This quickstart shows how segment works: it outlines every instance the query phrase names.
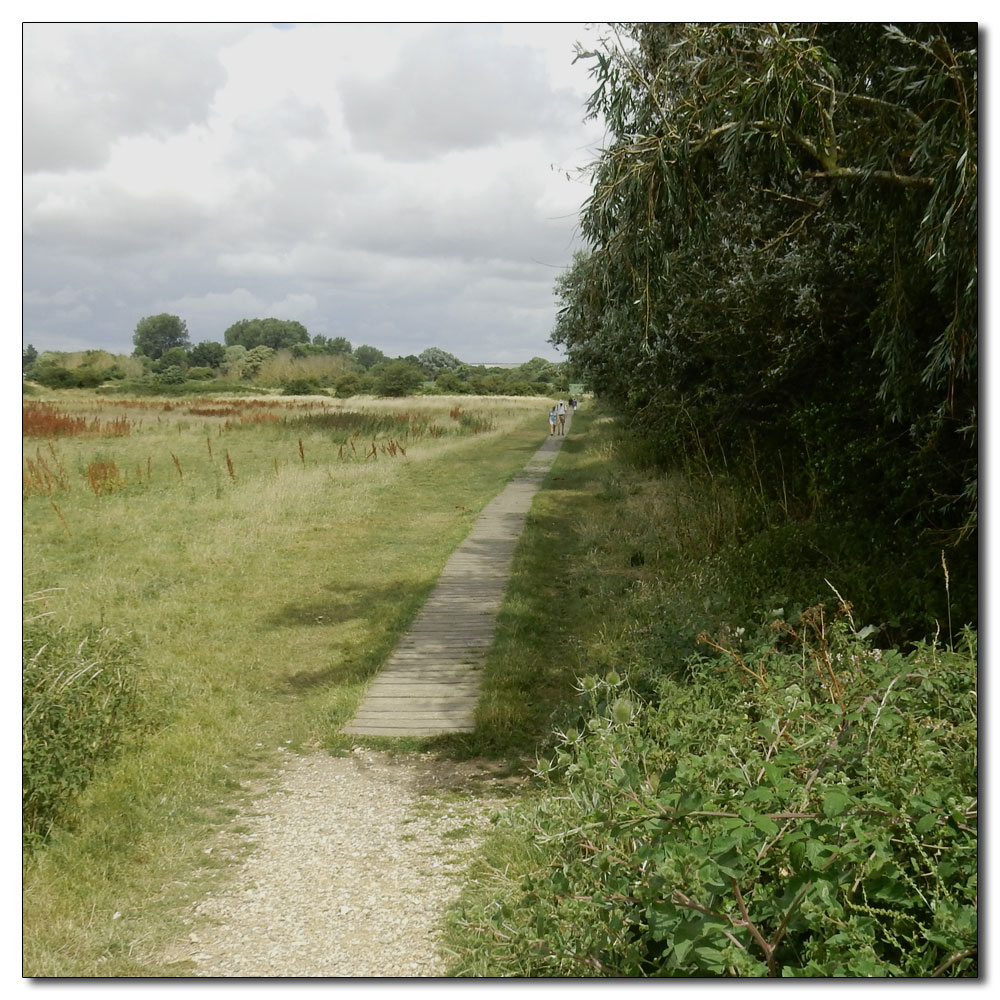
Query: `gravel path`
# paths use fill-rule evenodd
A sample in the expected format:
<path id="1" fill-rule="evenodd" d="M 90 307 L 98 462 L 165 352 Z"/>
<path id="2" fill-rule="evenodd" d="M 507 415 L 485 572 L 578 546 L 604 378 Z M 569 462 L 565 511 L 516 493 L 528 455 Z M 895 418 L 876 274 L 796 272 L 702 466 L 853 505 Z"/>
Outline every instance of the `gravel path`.
<path id="1" fill-rule="evenodd" d="M 358 747 L 348 756 L 334 757 L 322 752 L 287 757 L 277 788 L 260 799 L 234 824 L 254 846 L 246 859 L 198 904 L 190 919 L 190 939 L 178 943 L 166 960 L 193 963 L 192 977 L 429 977 L 444 975 L 447 964 L 436 946 L 443 913 L 460 892 L 462 871 L 516 779 L 494 777 L 489 762 L 440 761 L 430 754 L 389 755 Z"/>

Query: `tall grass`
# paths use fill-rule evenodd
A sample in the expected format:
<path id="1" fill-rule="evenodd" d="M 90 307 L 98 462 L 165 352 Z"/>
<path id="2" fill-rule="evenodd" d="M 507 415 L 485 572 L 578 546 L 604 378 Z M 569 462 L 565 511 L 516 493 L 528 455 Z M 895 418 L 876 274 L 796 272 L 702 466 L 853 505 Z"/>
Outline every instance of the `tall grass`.
<path id="1" fill-rule="evenodd" d="M 180 929 L 179 906 L 202 890 L 215 871 L 215 856 L 202 853 L 208 837 L 231 815 L 252 781 L 269 774 L 280 749 L 331 744 L 362 696 L 365 684 L 423 601 L 451 551 L 467 533 L 477 512 L 523 465 L 547 433 L 537 401 L 482 401 L 494 431 L 451 433 L 448 397 L 421 402 L 418 410 L 450 433 L 400 442 L 399 424 L 362 439 L 379 457 L 351 463 L 338 458 L 339 440 L 329 429 L 296 419 L 311 412 L 298 400 L 238 408 L 236 413 L 205 413 L 218 401 L 121 401 L 69 393 L 48 399 L 68 415 L 104 421 L 125 409 L 134 428 L 127 438 L 61 437 L 56 448 L 68 480 L 58 494 L 58 518 L 47 493 L 24 497 L 24 588 L 28 592 L 60 588 L 49 609 L 54 620 L 131 632 L 137 648 L 136 682 L 147 724 L 143 743 L 102 766 L 74 799 L 69 818 L 27 862 L 24 887 L 24 972 L 31 976 L 152 975 L 167 972 L 157 964 L 158 945 Z M 414 400 L 388 405 L 361 401 L 366 414 L 416 413 Z M 94 489 L 98 468 L 120 470 L 115 489 Z M 278 419 L 243 421 L 240 417 L 264 413 Z"/>

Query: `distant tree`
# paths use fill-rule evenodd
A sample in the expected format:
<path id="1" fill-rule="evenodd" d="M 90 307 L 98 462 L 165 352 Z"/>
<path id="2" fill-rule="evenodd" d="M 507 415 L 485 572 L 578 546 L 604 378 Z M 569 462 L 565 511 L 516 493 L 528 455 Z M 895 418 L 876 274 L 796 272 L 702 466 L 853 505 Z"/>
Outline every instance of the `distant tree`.
<path id="1" fill-rule="evenodd" d="M 242 345 L 249 350 L 259 346 L 265 346 L 277 350 L 284 348 L 290 348 L 295 344 L 304 344 L 309 342 L 309 334 L 305 327 L 297 321 L 268 318 L 264 319 L 246 319 L 238 321 L 229 327 L 224 334 L 225 345 Z"/>
<path id="2" fill-rule="evenodd" d="M 180 385 L 186 381 L 186 376 L 185 372 L 180 366 L 174 365 L 170 365 L 153 375 L 152 379 L 155 383 L 165 385 Z"/>
<path id="3" fill-rule="evenodd" d="M 64 366 L 52 360 L 42 359 L 32 366 L 27 373 L 32 380 L 48 388 L 64 388 L 75 387 L 77 383 L 75 374 Z"/>
<path id="4" fill-rule="evenodd" d="M 387 360 L 386 355 L 378 349 L 369 345 L 361 345 L 353 351 L 352 355 L 355 361 L 362 369 L 366 371 L 370 369 L 379 362 Z"/>
<path id="5" fill-rule="evenodd" d="M 243 360 L 248 353 L 245 347 L 237 344 L 224 348 L 224 360 L 222 366 L 224 373 L 235 377 L 239 377 L 241 371 Z"/>
<path id="6" fill-rule="evenodd" d="M 217 342 L 203 341 L 190 350 L 187 357 L 188 363 L 194 367 L 220 368 L 225 360 L 225 349 L 223 345 Z"/>
<path id="7" fill-rule="evenodd" d="M 25 372 L 30 366 L 34 364 L 38 357 L 38 352 L 30 343 L 22 349 L 22 372 Z"/>
<path id="8" fill-rule="evenodd" d="M 442 372 L 456 370 L 462 366 L 462 362 L 456 356 L 437 347 L 431 347 L 424 350 L 416 359 L 421 368 L 427 373 L 428 377 L 434 379 Z"/>
<path id="9" fill-rule="evenodd" d="M 361 377 L 356 373 L 348 373 L 336 379 L 334 386 L 335 395 L 339 398 L 347 398 L 358 394 L 361 390 Z"/>
<path id="10" fill-rule="evenodd" d="M 277 353 L 274 349 L 265 345 L 259 345 L 247 351 L 242 359 L 240 369 L 240 378 L 252 378 L 258 374 L 262 365 Z"/>
<path id="11" fill-rule="evenodd" d="M 539 357 L 535 357 L 519 366 L 517 370 L 518 375 L 532 382 L 554 382 L 559 381 L 560 365 Z"/>
<path id="12" fill-rule="evenodd" d="M 171 367 L 177 367 L 184 371 L 189 367 L 188 356 L 188 352 L 182 347 L 171 347 L 163 353 L 153 366 L 155 372 L 162 372 Z"/>
<path id="13" fill-rule="evenodd" d="M 412 394 L 424 382 L 424 374 L 420 368 L 406 360 L 397 360 L 388 363 L 376 377 L 375 386 L 376 395 L 390 397 L 400 397 Z"/>
<path id="14" fill-rule="evenodd" d="M 338 354 L 352 354 L 352 346 L 350 341 L 343 337 L 334 337 L 327 340 L 326 348 L 329 353 Z"/>
<path id="15" fill-rule="evenodd" d="M 153 360 L 157 360 L 168 350 L 173 347 L 187 347 L 189 342 L 186 322 L 174 315 L 164 313 L 142 318 L 137 324 L 133 336 L 136 355 L 143 355 Z"/>
<path id="16" fill-rule="evenodd" d="M 468 391 L 468 386 L 458 375 L 454 370 L 445 370 L 436 376 L 435 383 L 436 389 L 440 392 L 453 394 L 464 393 Z"/>

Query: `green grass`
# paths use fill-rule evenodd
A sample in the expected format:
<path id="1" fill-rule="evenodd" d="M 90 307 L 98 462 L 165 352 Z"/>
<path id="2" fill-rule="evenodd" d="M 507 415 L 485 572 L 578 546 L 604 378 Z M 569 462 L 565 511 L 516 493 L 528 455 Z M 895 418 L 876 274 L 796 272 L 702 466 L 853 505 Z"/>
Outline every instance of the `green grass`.
<path id="1" fill-rule="evenodd" d="M 660 902 L 649 842 L 662 852 L 693 852 L 695 839 L 659 837 L 655 808 L 648 827 L 623 821 L 618 842 L 609 845 L 607 813 L 631 802 L 623 761 L 638 775 L 649 765 L 653 788 L 665 757 L 699 784 L 706 765 L 699 757 L 726 735 L 734 747 L 728 764 L 746 760 L 751 735 L 771 748 L 778 725 L 768 707 L 749 719 L 734 663 L 705 661 L 712 648 L 698 639 L 702 633 L 727 647 L 753 649 L 762 622 L 799 621 L 795 605 L 775 606 L 776 592 L 800 602 L 827 601 L 832 622 L 840 600 L 826 580 L 835 582 L 849 601 L 865 566 L 841 550 L 810 553 L 810 561 L 780 543 L 785 535 L 761 521 L 731 482 L 708 484 L 677 474 L 651 474 L 629 461 L 630 446 L 613 420 L 590 408 L 581 412 L 544 492 L 537 498 L 524 538 L 479 714 L 479 747 L 513 756 L 532 744 L 542 760 L 561 760 L 559 775 L 528 786 L 484 845 L 459 904 L 450 915 L 446 940 L 453 976 L 610 975 L 639 966 L 589 964 L 603 953 L 593 942 L 598 926 L 627 939 L 622 953 L 647 942 L 645 902 Z M 566 758 L 566 748 L 591 747 L 590 726 L 611 718 L 619 739 L 601 761 L 611 776 L 596 794 L 601 772 L 585 752 Z M 588 675 L 609 689 L 631 691 L 630 700 L 591 706 L 587 697 L 567 699 L 566 687 Z M 913 753 L 896 745 L 871 765 L 886 771 L 912 763 Z M 598 843 L 619 880 L 613 884 L 597 872 L 591 841 Z M 931 743 L 938 721 L 917 691 L 915 702 Z M 961 910 L 962 933 L 951 938 L 960 954 L 974 902 Z M 650 894 L 627 915 L 631 923 L 615 922 L 641 888 Z M 891 644 L 876 629 L 881 649 L 865 653 L 878 665 Z M 961 824 L 974 824 L 975 806 L 962 797 Z M 784 534 L 817 531 L 817 526 L 778 523 Z M 799 650 L 781 652 L 797 670 L 808 658 Z M 686 756 L 674 752 L 669 738 L 701 749 Z M 964 683 L 975 668 L 974 653 L 961 659 Z M 870 621 L 862 604 L 855 609 L 859 630 Z M 800 748 L 809 748 L 817 734 L 807 726 Z M 879 690 L 870 705 L 886 704 L 888 690 Z M 882 837 L 899 854 L 898 833 Z M 909 799 L 920 783 L 906 775 Z M 962 852 L 975 836 L 962 829 Z M 884 676 L 899 698 L 903 684 Z M 689 663 L 707 662 L 693 679 Z M 774 685 L 779 699 L 787 686 L 784 677 Z M 881 837 L 876 826 L 866 825 L 865 836 Z M 936 581 L 919 579 L 913 587 L 931 588 Z M 870 859 L 858 849 L 859 872 Z M 950 759 L 933 746 L 927 757 Z M 769 645 L 760 656 L 766 666 L 772 653 Z M 966 975 L 970 958 L 954 967 Z M 964 717 L 963 739 L 974 721 Z M 831 768 L 830 782 L 846 780 Z M 649 718 L 661 727 L 653 739 Z"/>
<path id="2" fill-rule="evenodd" d="M 59 620 L 132 632 L 142 651 L 139 692 L 146 729 L 122 758 L 104 770 L 76 800 L 69 823 L 26 863 L 24 887 L 24 972 L 31 976 L 127 976 L 169 974 L 151 963 L 159 945 L 177 931 L 183 906 L 209 885 L 224 858 L 203 853 L 206 840 L 233 818 L 254 783 L 268 780 L 281 748 L 338 747 L 337 729 L 351 717 L 370 678 L 423 601 L 449 554 L 467 533 L 480 509 L 519 471 L 546 435 L 544 402 L 496 399 L 348 401 L 374 415 L 422 412 L 441 434 L 373 433 L 354 439 L 378 451 L 368 460 L 341 458 L 342 439 L 326 428 L 291 419 L 248 424 L 185 412 L 192 402 L 122 408 L 86 393 L 47 394 L 60 408 L 107 420 L 125 413 L 135 426 L 125 438 L 69 437 L 25 440 L 25 457 L 40 455 L 66 472 L 68 487 L 24 498 L 24 592 L 50 591 L 43 605 Z M 95 461 L 113 462 L 125 481 L 111 492 L 95 494 L 88 483 L 88 467 Z M 449 413 L 454 406 L 476 413 L 495 430 L 477 434 Z M 402 444 L 407 454 L 392 457 L 378 448 L 389 439 Z M 295 418 L 297 400 L 278 412 Z"/>

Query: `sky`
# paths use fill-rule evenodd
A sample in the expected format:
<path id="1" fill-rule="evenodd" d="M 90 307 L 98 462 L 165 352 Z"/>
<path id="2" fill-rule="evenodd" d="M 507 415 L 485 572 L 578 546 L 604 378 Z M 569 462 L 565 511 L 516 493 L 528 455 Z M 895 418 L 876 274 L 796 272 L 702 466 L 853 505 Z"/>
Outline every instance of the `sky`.
<path id="1" fill-rule="evenodd" d="M 185 321 L 191 343 L 224 340 L 224 330 L 240 319 L 272 317 L 301 322 L 309 332 L 375 346 L 393 358 L 437 346 L 470 363 L 512 363 L 562 356 L 548 341 L 557 312 L 554 282 L 580 245 L 577 229 L 580 208 L 590 191 L 585 171 L 604 139 L 600 123 L 583 121 L 591 84 L 588 62 L 574 62 L 574 43 L 596 45 L 598 27 L 571 23 L 24 23 L 22 30 L 22 336 L 38 350 L 132 352 L 134 328 L 141 317 L 170 312 Z"/>

